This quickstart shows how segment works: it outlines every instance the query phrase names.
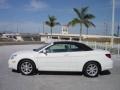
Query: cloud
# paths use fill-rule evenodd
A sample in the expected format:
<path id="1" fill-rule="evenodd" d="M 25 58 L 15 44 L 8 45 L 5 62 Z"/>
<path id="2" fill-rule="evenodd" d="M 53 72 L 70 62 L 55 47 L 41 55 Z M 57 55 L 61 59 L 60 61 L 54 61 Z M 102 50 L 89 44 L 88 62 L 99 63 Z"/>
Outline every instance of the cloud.
<path id="1" fill-rule="evenodd" d="M 8 0 L 0 0 L 0 9 L 6 9 L 10 8 L 10 5 L 8 4 Z"/>
<path id="2" fill-rule="evenodd" d="M 48 5 L 44 2 L 43 2 L 40 0 L 31 0 L 29 4 L 25 5 L 25 10 L 31 11 L 35 11 L 42 10 L 48 7 Z"/>

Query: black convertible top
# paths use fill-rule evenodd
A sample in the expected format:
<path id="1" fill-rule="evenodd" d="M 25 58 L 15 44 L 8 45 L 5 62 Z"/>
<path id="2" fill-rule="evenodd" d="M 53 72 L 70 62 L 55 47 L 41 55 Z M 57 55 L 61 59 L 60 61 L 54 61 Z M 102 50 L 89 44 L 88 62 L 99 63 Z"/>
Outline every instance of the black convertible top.
<path id="1" fill-rule="evenodd" d="M 76 45 L 81 49 L 85 49 L 83 50 L 88 51 L 93 50 L 93 49 L 86 45 L 82 43 L 73 41 L 56 41 L 52 43 L 55 44 L 71 44 Z"/>
<path id="2" fill-rule="evenodd" d="M 57 44 L 83 44 L 78 42 L 73 41 L 55 41 L 52 43 Z"/>

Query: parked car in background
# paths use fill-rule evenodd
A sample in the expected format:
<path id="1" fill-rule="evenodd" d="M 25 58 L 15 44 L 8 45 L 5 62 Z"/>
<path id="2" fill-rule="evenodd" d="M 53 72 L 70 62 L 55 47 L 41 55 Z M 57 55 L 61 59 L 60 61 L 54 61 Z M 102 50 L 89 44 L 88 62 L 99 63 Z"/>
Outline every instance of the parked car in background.
<path id="1" fill-rule="evenodd" d="M 75 72 L 78 71 L 82 72 L 85 76 L 92 77 L 97 77 L 100 73 L 102 71 L 111 69 L 113 66 L 113 61 L 111 60 L 111 56 L 110 52 L 103 50 L 94 50 L 92 49 L 88 46 L 82 43 L 70 41 L 59 41 L 55 42 L 52 42 L 41 47 L 40 48 L 29 51 L 20 51 L 13 54 L 11 56 L 8 62 L 9 66 L 9 68 L 20 71 L 23 75 L 29 75 L 33 74 L 36 70 L 41 71 L 71 71 Z"/>

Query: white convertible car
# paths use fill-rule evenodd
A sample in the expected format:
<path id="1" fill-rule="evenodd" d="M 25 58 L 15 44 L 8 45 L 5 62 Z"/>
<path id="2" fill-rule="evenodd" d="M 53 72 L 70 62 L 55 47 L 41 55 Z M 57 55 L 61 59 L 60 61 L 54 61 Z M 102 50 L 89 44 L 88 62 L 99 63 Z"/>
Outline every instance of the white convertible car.
<path id="1" fill-rule="evenodd" d="M 112 68 L 113 66 L 113 61 L 111 60 L 111 56 L 110 52 L 103 50 L 94 50 L 89 47 L 86 45 L 81 43 L 69 41 L 59 41 L 57 42 L 53 42 L 45 45 L 37 49 L 36 49 L 29 51 L 20 51 L 13 54 L 11 56 L 8 62 L 10 68 L 14 70 L 18 70 L 20 72 L 24 75 L 29 75 L 33 74 L 36 70 L 41 71 L 78 71 L 83 72 L 84 75 L 90 77 L 95 77 L 99 75 L 101 71 L 108 70 Z"/>

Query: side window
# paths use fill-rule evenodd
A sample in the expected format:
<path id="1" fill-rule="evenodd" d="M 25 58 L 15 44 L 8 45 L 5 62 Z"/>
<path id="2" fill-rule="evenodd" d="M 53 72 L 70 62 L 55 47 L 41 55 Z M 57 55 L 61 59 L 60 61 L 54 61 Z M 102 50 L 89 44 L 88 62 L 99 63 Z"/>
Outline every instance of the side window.
<path id="1" fill-rule="evenodd" d="M 81 44 L 79 45 L 80 51 L 91 51 L 92 49 L 86 45 L 85 44 Z"/>
<path id="2" fill-rule="evenodd" d="M 73 44 L 69 44 L 69 51 L 73 52 L 78 51 L 79 51 L 79 47 L 78 46 Z"/>
<path id="3" fill-rule="evenodd" d="M 69 51 L 73 52 L 78 51 L 88 51 L 93 50 L 91 48 L 83 44 L 70 44 L 69 47 Z"/>
<path id="4" fill-rule="evenodd" d="M 62 44 L 55 44 L 51 46 L 46 49 L 48 53 L 52 53 L 65 52 L 70 52 L 83 51 L 88 51 L 93 50 L 87 46 L 83 44 L 74 44 L 68 43 L 64 43 Z"/>
<path id="5" fill-rule="evenodd" d="M 48 53 L 52 53 L 61 52 L 67 52 L 68 47 L 67 46 L 66 44 L 56 44 L 48 48 L 47 49 Z"/>
<path id="6" fill-rule="evenodd" d="M 91 51 L 92 49 L 86 45 L 84 44 L 82 44 L 80 45 L 81 51 Z"/>

